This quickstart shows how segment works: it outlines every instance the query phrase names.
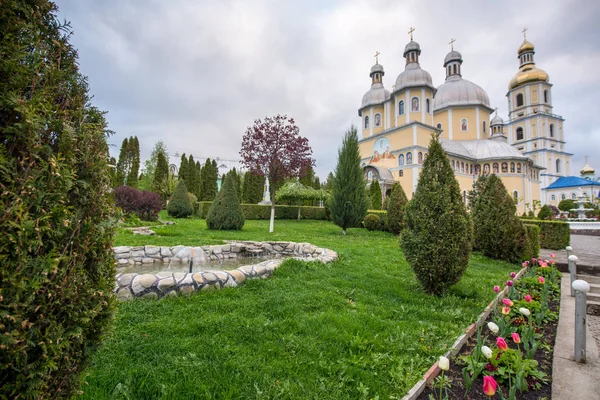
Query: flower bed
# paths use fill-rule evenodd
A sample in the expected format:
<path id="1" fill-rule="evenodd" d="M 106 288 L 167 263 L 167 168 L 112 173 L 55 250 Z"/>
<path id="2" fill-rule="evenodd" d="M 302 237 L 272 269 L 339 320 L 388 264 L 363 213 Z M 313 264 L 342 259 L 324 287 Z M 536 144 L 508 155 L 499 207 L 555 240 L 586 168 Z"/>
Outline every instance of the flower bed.
<path id="1" fill-rule="evenodd" d="M 442 356 L 435 367 L 441 373 L 434 380 L 433 373 L 429 378 L 430 384 L 418 398 L 423 399 L 463 398 L 474 399 L 506 398 L 511 399 L 534 399 L 551 397 L 551 378 L 553 349 L 558 318 L 558 310 L 560 299 L 560 274 L 554 266 L 554 260 L 546 261 L 533 259 L 531 265 L 524 263 L 526 269 L 521 279 L 507 281 L 507 295 L 503 300 L 498 300 L 489 316 L 476 333 L 465 345 L 460 353 L 450 361 Z M 494 287 L 495 291 L 500 292 L 500 287 Z"/>

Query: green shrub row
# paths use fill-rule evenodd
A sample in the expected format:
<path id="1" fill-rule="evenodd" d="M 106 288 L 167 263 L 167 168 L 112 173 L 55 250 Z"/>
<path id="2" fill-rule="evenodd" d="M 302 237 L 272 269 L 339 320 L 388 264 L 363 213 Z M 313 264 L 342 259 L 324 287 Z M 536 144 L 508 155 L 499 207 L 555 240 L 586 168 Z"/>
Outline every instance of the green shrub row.
<path id="1" fill-rule="evenodd" d="M 525 234 L 526 239 L 524 244 L 523 255 L 522 260 L 529 260 L 533 258 L 537 258 L 539 255 L 540 245 L 539 234 L 540 230 L 539 226 L 530 224 L 524 224 Z"/>
<path id="2" fill-rule="evenodd" d="M 266 220 L 270 219 L 270 214 L 271 206 L 267 205 L 249 204 L 241 204 L 241 205 L 245 220 Z M 300 206 L 301 215 L 301 219 L 327 220 L 326 211 L 324 207 L 304 206 Z M 276 205 L 275 208 L 275 219 L 297 219 L 298 215 L 298 206 Z M 197 207 L 195 207 L 195 215 L 201 218 L 206 218 L 209 209 L 213 202 L 203 201 L 197 203 Z"/>
<path id="3" fill-rule="evenodd" d="M 563 249 L 570 244 L 570 228 L 568 223 L 563 221 L 553 221 L 531 220 L 527 220 L 526 224 L 531 224 L 539 226 L 540 230 L 539 237 L 539 244 L 541 248 L 548 249 Z"/>

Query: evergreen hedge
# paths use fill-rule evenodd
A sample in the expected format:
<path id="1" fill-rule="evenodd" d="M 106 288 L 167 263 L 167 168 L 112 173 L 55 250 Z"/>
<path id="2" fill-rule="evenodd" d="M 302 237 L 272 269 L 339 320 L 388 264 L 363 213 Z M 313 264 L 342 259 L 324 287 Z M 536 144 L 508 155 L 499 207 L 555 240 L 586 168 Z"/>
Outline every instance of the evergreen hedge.
<path id="1" fill-rule="evenodd" d="M 377 180 L 373 180 L 370 185 L 369 190 L 369 195 L 371 203 L 371 205 L 370 209 L 377 210 L 381 210 L 382 208 L 382 194 L 381 187 L 378 181 Z"/>
<path id="2" fill-rule="evenodd" d="M 246 204 L 241 204 L 242 211 L 246 220 L 269 220 L 271 205 Z M 305 206 L 300 206 L 303 219 L 324 220 L 328 220 L 325 207 Z M 275 205 L 275 219 L 297 219 L 298 211 L 299 206 Z M 201 218 L 206 218 L 209 210 L 213 202 L 202 201 L 197 203 L 195 215 Z"/>
<path id="3" fill-rule="evenodd" d="M 529 260 L 533 258 L 537 258 L 539 255 L 540 247 L 539 234 L 540 230 L 539 226 L 531 224 L 523 224 L 525 230 L 525 234 L 527 238 L 522 258 L 522 260 Z"/>
<path id="4" fill-rule="evenodd" d="M 387 209 L 387 222 L 389 231 L 395 234 L 399 234 L 404 228 L 404 218 L 406 210 L 406 206 L 408 201 L 404 191 L 402 187 L 399 183 L 395 183 L 392 188 Z"/>
<path id="5" fill-rule="evenodd" d="M 225 180 L 221 189 L 211 206 L 206 217 L 206 222 L 208 229 L 221 230 L 240 230 L 243 228 L 245 221 L 244 215 L 237 194 L 235 177 L 231 174 L 227 174 Z"/>
<path id="6" fill-rule="evenodd" d="M 182 179 L 179 180 L 174 192 L 173 193 L 168 204 L 167 209 L 168 215 L 177 218 L 185 218 L 193 214 L 193 208 L 185 181 Z"/>
<path id="7" fill-rule="evenodd" d="M 108 164 L 109 152 L 106 139 L 109 133 L 103 112 L 92 106 L 86 79 L 78 70 L 76 49 L 69 43 L 70 29 L 68 23 L 59 21 L 55 3 L 43 0 L 12 0 L 0 2 L 0 158 L 0 395 L 2 399 L 27 399 L 72 398 L 79 387 L 81 374 L 111 321 L 115 303 L 113 294 L 115 267 L 112 245 L 114 230 L 114 205 L 111 199 L 111 182 Z"/>
<path id="8" fill-rule="evenodd" d="M 531 220 L 527 219 L 526 224 L 533 224 L 539 226 L 540 229 L 539 234 L 539 244 L 540 248 L 558 250 L 563 249 L 570 244 L 570 228 L 568 222 L 552 220 L 554 221 Z"/>

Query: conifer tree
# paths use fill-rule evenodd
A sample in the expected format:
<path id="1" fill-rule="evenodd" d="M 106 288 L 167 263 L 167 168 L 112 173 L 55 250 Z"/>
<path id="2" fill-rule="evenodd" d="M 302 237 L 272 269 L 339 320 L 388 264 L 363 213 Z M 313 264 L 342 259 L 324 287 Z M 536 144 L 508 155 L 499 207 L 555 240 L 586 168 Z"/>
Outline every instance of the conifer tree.
<path id="1" fill-rule="evenodd" d="M 128 138 L 125 138 L 122 143 L 118 159 L 117 167 L 116 172 L 116 176 L 117 186 L 121 186 L 126 184 L 126 179 L 128 175 L 129 167 L 129 158 L 128 156 L 129 142 Z"/>
<path id="2" fill-rule="evenodd" d="M 130 169 L 127 176 L 127 184 L 128 186 L 137 188 L 138 184 L 138 180 L 140 164 L 140 154 L 139 141 L 136 135 L 129 140 L 128 146 L 128 157 L 130 160 Z"/>
<path id="3" fill-rule="evenodd" d="M 304 166 L 300 169 L 299 178 L 299 182 L 303 184 L 304 186 L 308 187 L 312 187 L 314 183 L 314 172 L 313 168 L 311 164 L 309 164 Z"/>
<path id="4" fill-rule="evenodd" d="M 234 177 L 230 174 L 225 174 L 223 184 L 219 193 L 214 200 L 206 216 L 206 224 L 209 229 L 220 230 L 242 230 L 245 221 L 244 216 L 235 188 Z"/>
<path id="5" fill-rule="evenodd" d="M 164 154 L 159 153 L 152 187 L 153 191 L 160 194 L 162 199 L 164 200 L 167 198 L 166 194 L 164 190 L 165 185 L 168 185 L 169 177 L 169 170 L 167 160 Z"/>
<path id="6" fill-rule="evenodd" d="M 316 190 L 322 189 L 321 188 L 320 178 L 317 176 L 315 176 L 312 187 Z"/>
<path id="7" fill-rule="evenodd" d="M 152 191 L 152 185 L 156 168 L 156 165 L 158 161 L 158 154 L 162 152 L 167 161 L 167 164 L 169 164 L 169 160 L 168 151 L 163 141 L 159 140 L 155 144 L 153 148 L 149 159 L 145 160 L 144 164 L 143 173 L 143 180 L 141 175 L 137 187 L 142 190 Z"/>
<path id="8" fill-rule="evenodd" d="M 202 169 L 201 165 L 199 161 L 196 161 L 194 170 L 196 182 L 196 186 L 197 192 L 193 194 L 198 198 L 196 199 L 200 199 L 202 187 L 203 188 L 201 171 Z"/>
<path id="9" fill-rule="evenodd" d="M 257 204 L 262 200 L 264 189 L 265 180 L 264 176 L 247 171 L 244 176 L 243 182 L 242 195 L 242 202 L 246 204 Z"/>
<path id="10" fill-rule="evenodd" d="M 330 172 L 327 177 L 326 181 L 324 182 L 323 187 L 326 190 L 332 190 L 333 186 L 334 176 L 332 172 Z"/>
<path id="11" fill-rule="evenodd" d="M 200 193 L 200 188 L 198 187 L 199 181 L 197 178 L 196 169 L 196 163 L 192 155 L 190 154 L 188 161 L 186 175 L 185 179 L 186 181 L 186 185 L 188 192 L 193 194 L 196 196 Z"/>
<path id="12" fill-rule="evenodd" d="M 168 215 L 177 218 L 184 218 L 190 216 L 193 212 L 193 207 L 190 198 L 188 194 L 188 190 L 183 179 L 179 181 L 172 195 L 168 204 L 167 209 Z"/>
<path id="13" fill-rule="evenodd" d="M 412 199 L 407 205 L 405 217 L 405 228 L 402 232 L 400 242 L 404 255 L 424 289 L 428 293 L 440 295 L 448 288 L 459 281 L 467 267 L 471 248 L 472 226 L 460 193 L 460 189 L 447 157 L 437 136 L 433 135 L 429 147 L 428 156 L 423 165 L 417 188 Z"/>
<path id="14" fill-rule="evenodd" d="M 338 160 L 332 185 L 332 193 L 329 206 L 332 220 L 335 224 L 341 227 L 344 235 L 349 227 L 358 226 L 363 220 L 367 212 L 368 204 L 368 199 L 365 182 L 362 169 L 360 165 L 360 157 L 356 127 L 352 126 L 346 133 L 343 142 L 342 147 L 338 153 Z"/>
<path id="15" fill-rule="evenodd" d="M 185 153 L 183 153 L 181 157 L 180 162 L 178 173 L 178 179 L 181 180 L 187 180 L 188 160 L 188 159 Z"/>
<path id="16" fill-rule="evenodd" d="M 388 228 L 393 234 L 398 234 L 404 229 L 404 218 L 406 210 L 407 198 L 403 189 L 400 183 L 395 183 L 392 188 L 387 207 L 387 216 Z"/>
<path id="17" fill-rule="evenodd" d="M 380 185 L 378 181 L 379 180 L 373 180 L 371 183 L 369 191 L 370 199 L 371 203 L 370 205 L 372 210 L 381 210 L 382 204 L 382 194 Z"/>
<path id="18" fill-rule="evenodd" d="M 500 178 L 494 174 L 480 177 L 476 183 L 472 215 L 474 226 L 474 247 L 488 257 L 516 263 L 521 261 L 526 238 L 522 223 L 516 214 L 516 206 L 513 199 L 506 189 Z"/>

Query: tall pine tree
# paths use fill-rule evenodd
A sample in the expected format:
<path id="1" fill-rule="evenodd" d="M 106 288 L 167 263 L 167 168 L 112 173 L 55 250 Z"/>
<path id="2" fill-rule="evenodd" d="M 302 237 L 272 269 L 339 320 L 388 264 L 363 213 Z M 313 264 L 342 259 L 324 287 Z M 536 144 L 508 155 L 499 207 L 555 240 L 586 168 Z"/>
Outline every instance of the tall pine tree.
<path id="1" fill-rule="evenodd" d="M 368 200 L 363 172 L 360 163 L 360 157 L 356 127 L 352 126 L 346 133 L 343 142 L 342 147 L 338 153 L 338 162 L 336 167 L 336 171 L 332 186 L 332 193 L 329 206 L 333 222 L 337 225 L 341 227 L 344 235 L 349 227 L 358 226 L 364 218 L 367 212 L 368 204 Z"/>
<path id="2" fill-rule="evenodd" d="M 471 251 L 472 225 L 460 192 L 460 188 L 448 159 L 437 136 L 433 136 L 429 147 L 428 156 L 423 165 L 416 191 L 406 210 L 405 219 L 406 228 L 401 235 L 401 246 L 406 259 L 411 266 L 417 278 L 427 293 L 441 295 L 446 289 L 459 281 L 467 267 Z"/>
<path id="3" fill-rule="evenodd" d="M 406 210 L 407 198 L 403 189 L 400 183 L 395 183 L 392 188 L 387 208 L 387 217 L 388 229 L 395 234 L 399 234 L 404 228 L 404 218 Z"/>
<path id="4" fill-rule="evenodd" d="M 196 168 L 195 169 L 196 163 L 194 159 L 192 154 L 189 155 L 186 174 L 186 184 L 188 192 L 193 194 L 197 197 L 200 191 L 199 184 L 199 179 L 197 179 Z"/>
<path id="5" fill-rule="evenodd" d="M 127 184 L 128 186 L 137 188 L 138 184 L 139 171 L 140 165 L 140 154 L 139 141 L 136 135 L 129 140 L 127 153 L 130 160 L 130 169 L 127 176 Z"/>
<path id="6" fill-rule="evenodd" d="M 178 173 L 178 179 L 181 180 L 187 181 L 188 161 L 187 157 L 185 153 L 183 153 L 181 157 L 180 162 Z"/>
<path id="7" fill-rule="evenodd" d="M 164 200 L 168 199 L 167 191 L 165 190 L 169 182 L 169 169 L 167 160 L 164 154 L 160 153 L 159 152 L 152 188 L 155 193 L 159 193 Z"/>
<path id="8" fill-rule="evenodd" d="M 117 187 L 121 186 L 126 184 L 126 177 L 128 176 L 129 168 L 130 164 L 129 163 L 128 151 L 129 147 L 129 139 L 125 138 L 122 143 L 119 155 L 118 160 L 116 171 L 116 179 Z"/>
<path id="9" fill-rule="evenodd" d="M 373 180 L 371 183 L 369 190 L 369 195 L 371 203 L 370 205 L 372 210 L 381 210 L 382 204 L 382 193 L 380 185 L 378 180 Z"/>
<path id="10" fill-rule="evenodd" d="M 244 175 L 242 193 L 242 203 L 249 204 L 256 204 L 263 200 L 263 194 L 264 190 L 265 180 L 264 176 L 248 171 Z"/>

